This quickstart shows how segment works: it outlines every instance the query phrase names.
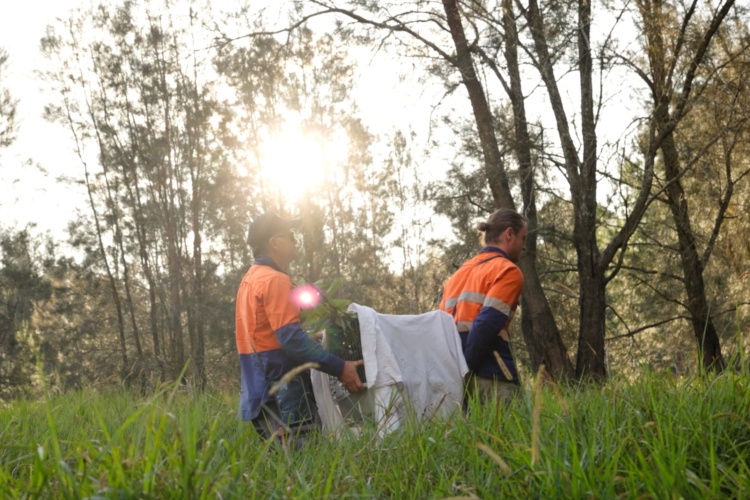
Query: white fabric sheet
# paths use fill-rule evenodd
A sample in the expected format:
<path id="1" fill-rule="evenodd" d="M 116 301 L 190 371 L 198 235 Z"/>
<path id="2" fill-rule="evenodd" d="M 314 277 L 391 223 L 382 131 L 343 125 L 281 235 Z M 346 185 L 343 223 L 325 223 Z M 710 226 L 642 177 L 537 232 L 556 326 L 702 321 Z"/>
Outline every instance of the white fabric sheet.
<path id="1" fill-rule="evenodd" d="M 460 410 L 463 394 L 463 379 L 468 370 L 462 351 L 459 337 L 451 316 L 443 311 L 435 311 L 419 315 L 391 315 L 381 314 L 366 306 L 351 304 L 348 311 L 358 314 L 368 390 L 352 397 L 362 415 L 375 421 L 381 436 L 398 428 L 408 412 L 413 411 L 414 416 L 420 420 L 436 417 L 445 418 Z M 324 431 L 329 432 L 340 432 L 346 425 L 339 406 L 332 399 L 328 384 L 328 375 L 313 370 L 313 384 Z"/>

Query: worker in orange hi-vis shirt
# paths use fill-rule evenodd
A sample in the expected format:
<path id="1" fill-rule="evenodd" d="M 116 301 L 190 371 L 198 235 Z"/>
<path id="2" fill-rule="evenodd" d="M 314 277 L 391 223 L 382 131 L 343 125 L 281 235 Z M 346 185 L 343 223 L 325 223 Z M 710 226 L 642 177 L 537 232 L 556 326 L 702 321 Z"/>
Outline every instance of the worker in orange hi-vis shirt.
<path id="1" fill-rule="evenodd" d="M 297 255 L 295 238 L 292 230 L 300 225 L 302 221 L 284 219 L 271 212 L 257 217 L 250 225 L 248 238 L 255 260 L 243 278 L 238 291 L 236 303 L 236 340 L 241 370 L 241 385 L 240 408 L 242 420 L 251 420 L 257 432 L 265 438 L 283 435 L 282 429 L 292 430 L 297 446 L 304 441 L 304 435 L 318 425 L 317 410 L 310 383 L 309 371 L 304 371 L 282 386 L 272 396 L 269 390 L 291 369 L 308 362 L 317 362 L 320 370 L 338 378 L 351 393 L 365 389 L 355 369 L 362 361 L 345 361 L 327 352 L 300 327 L 300 309 L 293 299 L 293 284 L 286 270 Z"/>
<path id="2" fill-rule="evenodd" d="M 487 221 L 479 224 L 477 230 L 484 232 L 485 247 L 476 255 L 464 263 L 445 283 L 440 309 L 453 315 L 461 340 L 465 358 L 470 371 L 466 388 L 468 397 L 479 397 L 480 401 L 510 401 L 519 391 L 519 377 L 510 345 L 509 325 L 519 302 L 523 289 L 523 274 L 516 264 L 525 248 L 525 241 L 528 229 L 526 219 L 521 215 L 509 209 L 501 209 L 494 212 Z"/>

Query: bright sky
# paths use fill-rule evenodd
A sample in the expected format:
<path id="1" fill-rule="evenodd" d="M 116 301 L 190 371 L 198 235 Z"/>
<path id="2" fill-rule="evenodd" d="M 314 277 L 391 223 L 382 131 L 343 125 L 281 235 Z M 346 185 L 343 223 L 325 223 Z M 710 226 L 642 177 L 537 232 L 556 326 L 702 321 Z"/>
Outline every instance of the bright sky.
<path id="1" fill-rule="evenodd" d="M 81 186 L 60 184 L 55 178 L 66 175 L 80 177 L 80 163 L 73 151 L 73 145 L 62 125 L 47 123 L 42 117 L 44 104 L 55 97 L 42 93 L 42 83 L 35 75 L 35 71 L 43 67 L 45 62 L 38 49 L 45 27 L 57 17 L 64 17 L 71 8 L 88 4 L 92 0 L 27 0 L 20 2 L 2 1 L 0 20 L 0 44 L 9 54 L 9 63 L 2 83 L 19 100 L 18 109 L 19 132 L 17 140 L 10 148 L 0 151 L 0 226 L 20 226 L 33 221 L 41 231 L 51 231 L 56 238 L 64 238 L 66 223 L 74 217 L 76 208 L 86 209 L 85 192 Z M 389 133 L 394 131 L 394 119 L 399 120 L 398 127 L 412 125 L 426 135 L 429 124 L 430 99 L 421 99 L 416 90 L 412 92 L 407 85 L 400 85 L 393 63 L 382 58 L 371 59 L 367 74 L 360 81 L 356 92 L 358 105 L 373 133 Z M 280 161 L 285 160 L 284 145 L 280 144 L 268 153 Z M 341 150 L 326 153 L 340 156 Z"/>
<path id="2" fill-rule="evenodd" d="M 8 227 L 33 222 L 43 231 L 51 230 L 56 238 L 64 239 L 66 225 L 75 215 L 76 207 L 85 209 L 85 194 L 81 186 L 65 185 L 55 181 L 60 176 L 80 177 L 80 163 L 73 153 L 73 144 L 61 125 L 48 123 L 41 117 L 44 103 L 55 98 L 41 92 L 42 85 L 35 76 L 34 71 L 43 67 L 44 61 L 38 50 L 39 42 L 47 25 L 57 17 L 64 16 L 72 7 L 90 4 L 93 0 L 26 0 L 22 1 L 0 0 L 4 4 L 0 9 L 0 46 L 6 49 L 10 57 L 9 66 L 3 85 L 7 86 L 19 101 L 18 115 L 20 128 L 17 141 L 12 147 L 0 152 L 0 225 Z M 438 84 L 424 86 L 398 80 L 400 72 L 408 71 L 409 60 L 394 61 L 385 53 L 373 58 L 370 53 L 367 68 L 354 91 L 356 102 L 371 131 L 376 134 L 392 133 L 397 127 L 407 132 L 406 127 L 413 126 L 423 141 L 428 134 L 431 109 L 440 99 L 443 91 Z M 616 139 L 627 126 L 632 110 L 625 111 L 631 97 L 625 90 L 629 86 L 620 86 L 623 93 L 617 92 L 607 106 L 618 113 L 605 112 L 599 131 L 612 131 Z M 443 154 L 445 158 L 435 155 L 422 168 L 428 175 L 439 176 L 445 171 L 452 150 L 449 146 Z M 549 114 L 546 98 L 536 93 L 537 97 L 529 101 L 530 114 Z M 268 153 L 277 156 L 280 162 L 287 160 L 283 143 Z M 466 115 L 469 104 L 461 88 L 456 96 Z M 432 136 L 440 143 L 450 144 L 454 137 Z M 543 118 L 553 132 L 552 116 Z M 575 85 L 570 99 L 575 100 Z M 419 162 L 419 153 L 412 151 Z M 327 154 L 342 154 L 339 150 Z M 227 0 L 227 5 L 237 3 Z"/>
<path id="3" fill-rule="evenodd" d="M 0 151 L 0 224 L 4 226 L 23 225 L 28 222 L 35 222 L 40 230 L 50 230 L 57 236 L 63 236 L 62 231 L 72 217 L 82 193 L 72 188 L 64 188 L 54 181 L 55 176 L 63 175 L 76 165 L 72 151 L 60 127 L 46 122 L 42 117 L 45 98 L 41 91 L 41 84 L 34 74 L 35 69 L 41 67 L 42 58 L 38 50 L 39 42 L 47 25 L 79 1 L 73 0 L 28 0 L 20 1 L 2 0 L 0 23 L 0 44 L 9 54 L 7 73 L 1 85 L 9 88 L 14 97 L 19 100 L 18 109 L 19 134 L 15 144 L 8 149 Z"/>

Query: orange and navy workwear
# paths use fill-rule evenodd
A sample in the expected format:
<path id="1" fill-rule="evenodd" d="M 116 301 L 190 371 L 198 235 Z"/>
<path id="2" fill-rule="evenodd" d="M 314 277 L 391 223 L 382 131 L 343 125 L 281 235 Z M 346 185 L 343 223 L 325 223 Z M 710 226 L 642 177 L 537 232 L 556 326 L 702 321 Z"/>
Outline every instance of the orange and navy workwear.
<path id="1" fill-rule="evenodd" d="M 465 358 L 468 366 L 477 376 L 518 383 L 518 376 L 515 362 L 510 348 L 509 325 L 518 304 L 523 288 L 523 276 L 519 268 L 511 261 L 503 250 L 488 245 L 478 254 L 463 264 L 446 282 L 440 309 L 452 314 L 460 335 Z M 502 363 L 496 359 L 494 352 L 499 353 Z"/>
<path id="2" fill-rule="evenodd" d="M 241 419 L 252 420 L 259 416 L 262 405 L 269 400 L 268 392 L 272 384 L 294 367 L 307 362 L 317 362 L 322 371 L 334 376 L 339 376 L 343 370 L 345 361 L 325 351 L 303 331 L 300 325 L 300 309 L 292 299 L 293 284 L 289 276 L 285 273 L 268 257 L 262 256 L 257 259 L 244 276 L 238 291 L 236 303 L 236 341 L 241 370 Z"/>

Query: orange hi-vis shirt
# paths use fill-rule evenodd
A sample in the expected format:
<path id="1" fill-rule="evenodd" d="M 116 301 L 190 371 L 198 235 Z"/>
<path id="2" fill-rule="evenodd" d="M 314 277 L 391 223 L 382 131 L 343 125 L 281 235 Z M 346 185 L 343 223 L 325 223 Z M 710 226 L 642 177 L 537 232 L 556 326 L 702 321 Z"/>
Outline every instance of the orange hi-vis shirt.
<path id="1" fill-rule="evenodd" d="M 523 287 L 523 276 L 520 270 L 513 262 L 492 252 L 482 252 L 463 264 L 446 283 L 440 309 L 453 315 L 459 332 L 469 332 L 474 320 L 484 306 L 492 307 L 509 318 L 504 328 L 508 327 L 517 307 Z"/>
<path id="2" fill-rule="evenodd" d="M 440 309 L 452 315 L 461 337 L 467 364 L 477 375 L 510 380 L 518 379 L 515 364 L 510 348 L 509 325 L 518 305 L 523 288 L 523 274 L 514 262 L 509 260 L 503 251 L 494 247 L 485 247 L 481 252 L 464 263 L 445 283 Z M 505 368 L 509 368 L 510 374 L 499 367 L 493 351 L 498 353 L 505 362 Z"/>
<path id="3" fill-rule="evenodd" d="M 295 366 L 308 362 L 317 362 L 321 371 L 337 377 L 341 374 L 344 367 L 343 360 L 326 351 L 303 331 L 300 324 L 300 309 L 293 299 L 293 284 L 289 276 L 278 268 L 269 256 L 258 257 L 240 282 L 236 303 L 236 340 L 241 372 L 240 410 L 242 420 L 252 420 L 259 416 L 263 404 L 271 398 L 269 394 L 270 384 L 274 383 Z"/>
<path id="4" fill-rule="evenodd" d="M 282 348 L 273 332 L 286 325 L 300 322 L 300 309 L 291 299 L 293 287 L 292 282 L 289 276 L 266 265 L 253 265 L 244 276 L 240 285 L 237 296 L 236 319 L 236 341 L 238 353 L 243 354 L 257 353 Z"/>

